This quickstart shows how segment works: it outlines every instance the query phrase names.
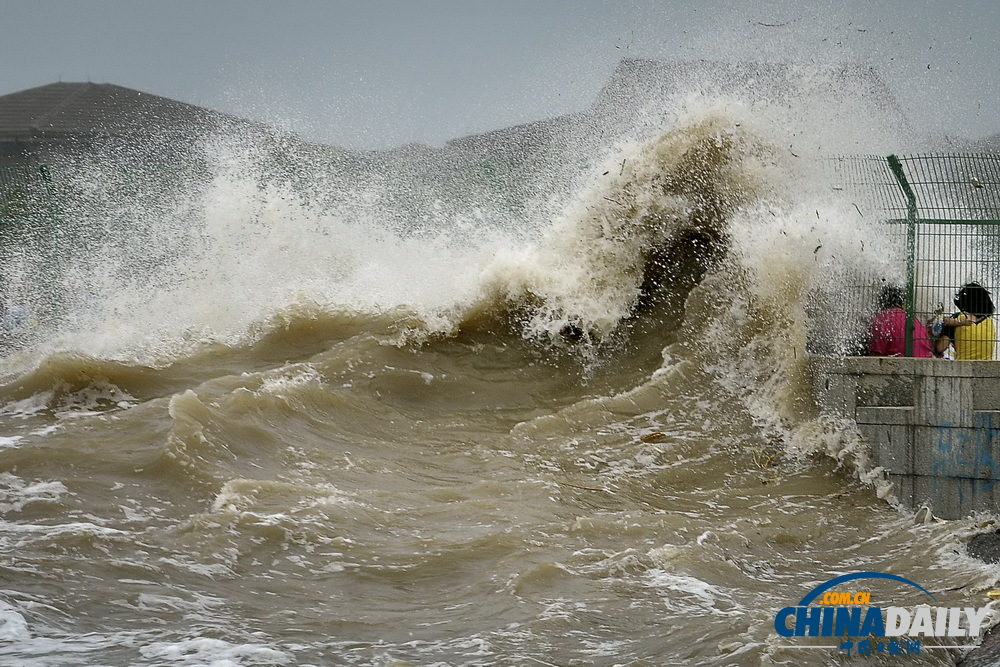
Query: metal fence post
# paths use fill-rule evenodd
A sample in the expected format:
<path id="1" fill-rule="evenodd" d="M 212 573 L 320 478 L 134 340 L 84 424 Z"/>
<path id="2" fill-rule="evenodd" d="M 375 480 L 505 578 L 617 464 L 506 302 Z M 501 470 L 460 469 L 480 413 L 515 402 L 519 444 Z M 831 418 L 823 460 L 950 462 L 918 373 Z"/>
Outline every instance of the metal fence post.
<path id="1" fill-rule="evenodd" d="M 913 328 L 911 324 L 915 313 L 915 300 L 916 283 L 915 268 L 917 207 L 915 194 L 906 177 L 900 161 L 896 155 L 889 155 L 886 159 L 893 174 L 907 199 L 907 238 L 906 261 L 906 319 L 904 345 L 905 356 L 913 357 Z"/>

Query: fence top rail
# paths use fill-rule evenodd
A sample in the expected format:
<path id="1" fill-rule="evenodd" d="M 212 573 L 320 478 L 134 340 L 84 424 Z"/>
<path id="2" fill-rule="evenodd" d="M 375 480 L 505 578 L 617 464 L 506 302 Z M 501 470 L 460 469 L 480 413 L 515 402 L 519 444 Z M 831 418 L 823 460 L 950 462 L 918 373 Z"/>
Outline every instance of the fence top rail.
<path id="1" fill-rule="evenodd" d="M 1000 219 L 996 218 L 927 218 L 919 217 L 911 221 L 918 225 L 959 225 L 982 226 L 1000 225 Z M 910 220 L 906 218 L 889 218 L 884 221 L 888 224 L 908 224 Z"/>
<path id="2" fill-rule="evenodd" d="M 928 155 L 892 156 L 887 159 L 900 165 L 902 173 L 896 175 L 900 180 L 899 186 L 905 191 L 909 188 L 915 198 L 917 213 L 914 217 L 925 219 L 970 219 L 969 214 L 980 215 L 985 221 L 1000 218 L 1000 154 L 930 154 Z"/>

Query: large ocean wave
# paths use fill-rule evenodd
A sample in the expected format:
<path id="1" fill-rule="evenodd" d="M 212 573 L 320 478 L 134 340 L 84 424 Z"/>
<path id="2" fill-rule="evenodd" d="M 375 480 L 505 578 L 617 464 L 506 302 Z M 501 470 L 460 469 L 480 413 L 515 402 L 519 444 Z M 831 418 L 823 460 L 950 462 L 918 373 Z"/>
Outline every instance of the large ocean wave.
<path id="1" fill-rule="evenodd" d="M 836 571 L 899 568 L 958 605 L 993 581 L 987 568 L 966 558 L 958 545 L 989 519 L 922 525 L 894 506 L 854 429 L 817 413 L 805 356 L 814 300 L 836 298 L 845 274 L 882 270 L 889 240 L 830 179 L 823 157 L 866 140 L 872 152 L 901 138 L 888 136 L 885 110 L 839 78 L 794 68 L 761 90 L 750 81 L 679 88 L 644 98 L 611 89 L 594 111 L 528 142 L 530 127 L 431 148 L 360 154 L 260 137 L 207 137 L 192 158 L 162 171 L 137 172 L 121 154 L 65 165 L 59 241 L 49 248 L 35 230 L 8 257 L 8 300 L 31 314 L 0 366 L 0 497 L 4 567 L 17 575 L 0 595 L 0 618 L 9 653 L 29 663 L 155 664 L 200 662 L 382 664 L 404 661 L 482 664 L 654 662 L 824 664 L 829 655 L 786 651 L 773 633 L 773 600 L 799 600 L 803 587 Z M 952 660 L 942 651 L 926 665 Z"/>

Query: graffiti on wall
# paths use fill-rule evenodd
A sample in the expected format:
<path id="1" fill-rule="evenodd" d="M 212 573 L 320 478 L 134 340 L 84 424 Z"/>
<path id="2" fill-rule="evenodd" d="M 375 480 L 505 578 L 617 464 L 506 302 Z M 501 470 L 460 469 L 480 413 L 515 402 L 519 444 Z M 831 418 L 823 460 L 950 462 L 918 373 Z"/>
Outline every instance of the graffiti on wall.
<path id="1" fill-rule="evenodd" d="M 947 477 L 969 479 L 972 483 L 971 488 L 973 495 L 992 490 L 999 480 L 1000 466 L 994 457 L 994 443 L 1000 444 L 1000 427 L 992 426 L 993 412 L 975 412 L 973 428 L 957 427 L 951 424 L 941 424 L 937 427 L 936 442 L 933 453 L 933 474 L 936 478 Z M 960 501 L 963 494 L 963 484 L 959 489 Z"/>

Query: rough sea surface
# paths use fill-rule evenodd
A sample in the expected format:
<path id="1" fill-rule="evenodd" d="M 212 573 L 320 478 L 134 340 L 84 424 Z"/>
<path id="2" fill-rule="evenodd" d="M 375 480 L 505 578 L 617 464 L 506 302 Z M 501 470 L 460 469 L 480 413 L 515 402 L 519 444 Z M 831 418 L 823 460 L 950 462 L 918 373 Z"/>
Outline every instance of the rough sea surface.
<path id="1" fill-rule="evenodd" d="M 834 575 L 870 571 L 894 573 L 921 584 L 944 606 L 984 606 L 999 571 L 966 555 L 965 540 L 992 527 L 993 516 L 917 524 L 871 465 L 852 425 L 822 416 L 815 407 L 807 353 L 810 294 L 833 293 L 846 271 L 879 271 L 891 254 L 874 219 L 825 179 L 818 158 L 866 139 L 875 154 L 893 141 L 861 102 L 835 113 L 806 90 L 783 100 L 723 99 L 688 92 L 606 139 L 567 142 L 566 156 L 544 175 L 525 175 L 515 208 L 481 200 L 475 178 L 435 181 L 419 170 L 342 172 L 337 181 L 272 179 L 258 152 L 234 139 L 206 139 L 207 166 L 190 192 L 182 179 L 125 188 L 113 167 L 77 175 L 63 208 L 66 229 L 56 277 L 38 239 L 7 255 L 8 304 L 38 314 L 58 301 L 59 319 L 9 333 L 10 351 L 0 362 L 0 663 L 7 665 L 827 665 L 846 660 L 834 641 L 783 639 L 774 630 L 774 614 Z M 869 664 L 950 665 L 965 652 L 926 641 L 920 655 L 869 657 Z M 872 596 L 884 605 L 920 603 L 910 592 L 875 585 Z"/>

